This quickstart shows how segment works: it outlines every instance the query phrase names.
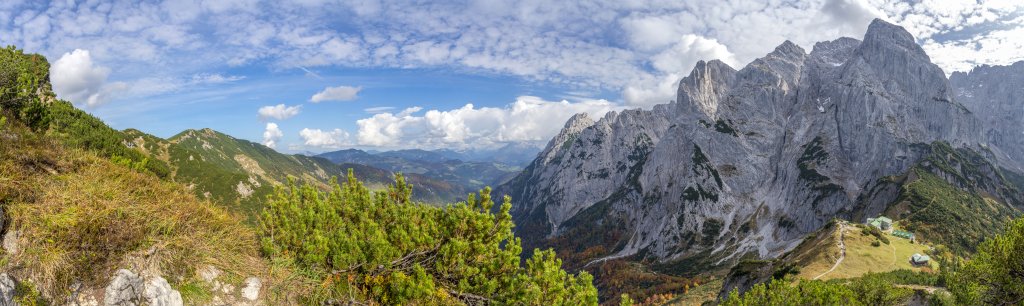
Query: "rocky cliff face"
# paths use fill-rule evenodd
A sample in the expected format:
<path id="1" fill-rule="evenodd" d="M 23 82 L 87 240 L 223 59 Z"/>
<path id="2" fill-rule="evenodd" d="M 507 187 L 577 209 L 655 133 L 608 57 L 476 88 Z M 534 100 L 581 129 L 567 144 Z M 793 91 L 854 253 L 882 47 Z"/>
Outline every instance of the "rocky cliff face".
<path id="1" fill-rule="evenodd" d="M 1018 172 L 1024 171 L 1024 166 L 1020 162 L 1019 157 L 1024 155 L 1024 62 L 1018 62 L 1009 66 L 979 66 L 968 73 L 954 72 L 950 77 L 950 82 L 956 93 L 956 99 L 962 103 L 984 123 L 984 135 L 986 140 L 995 146 L 996 156 L 1005 166 Z"/>
<path id="2" fill-rule="evenodd" d="M 772 258 L 793 247 L 801 237 L 836 217 L 852 219 L 882 212 L 897 194 L 880 183 L 880 178 L 906 173 L 937 142 L 990 155 L 995 144 L 979 137 L 986 128 L 970 110 L 957 102 L 944 74 L 903 28 L 876 19 L 870 26 L 862 42 L 848 37 L 816 44 L 809 53 L 789 41 L 737 71 L 719 61 L 701 62 L 679 84 L 677 101 L 646 110 L 633 110 L 609 114 L 593 123 L 585 116 L 576 116 L 523 173 L 497 190 L 514 197 L 514 216 L 526 246 L 554 246 L 587 253 L 586 261 L 625 257 L 663 262 L 701 258 L 714 265 L 746 254 Z M 1019 152 L 1004 156 L 1008 162 L 1023 159 Z"/>

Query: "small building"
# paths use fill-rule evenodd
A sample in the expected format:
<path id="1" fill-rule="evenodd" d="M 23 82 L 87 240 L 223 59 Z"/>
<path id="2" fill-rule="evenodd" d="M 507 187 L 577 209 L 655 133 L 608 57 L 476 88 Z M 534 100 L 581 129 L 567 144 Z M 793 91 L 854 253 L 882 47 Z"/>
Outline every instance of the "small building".
<path id="1" fill-rule="evenodd" d="M 879 218 L 867 218 L 867 224 L 874 227 L 878 228 L 883 231 L 891 229 L 893 221 L 889 218 L 882 216 L 877 217 Z"/>
<path id="2" fill-rule="evenodd" d="M 915 254 L 911 256 L 910 261 L 911 264 L 917 266 L 926 265 L 929 263 L 930 259 L 929 255 L 924 255 L 916 253 Z"/>
<path id="3" fill-rule="evenodd" d="M 914 240 L 915 237 L 914 233 L 906 231 L 900 230 L 893 230 L 892 235 L 898 237 L 911 240 Z"/>

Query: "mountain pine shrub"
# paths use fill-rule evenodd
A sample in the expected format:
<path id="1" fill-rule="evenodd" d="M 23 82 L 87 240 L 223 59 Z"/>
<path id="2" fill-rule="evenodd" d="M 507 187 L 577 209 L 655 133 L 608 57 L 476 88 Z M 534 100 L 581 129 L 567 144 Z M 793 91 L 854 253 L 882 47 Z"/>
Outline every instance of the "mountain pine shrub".
<path id="1" fill-rule="evenodd" d="M 334 179 L 328 192 L 311 185 L 299 185 L 292 179 L 286 187 L 279 187 L 268 200 L 259 222 L 263 252 L 275 260 L 290 261 L 319 285 L 304 303 L 327 304 L 355 302 L 374 304 L 474 304 L 487 303 L 529 305 L 595 305 L 598 299 L 592 276 L 585 272 L 573 275 L 562 269 L 562 263 L 551 250 L 536 250 L 524 265 L 520 265 L 521 241 L 513 235 L 510 198 L 506 196 L 499 209 L 494 210 L 489 187 L 476 195 L 470 194 L 466 201 L 440 208 L 410 201 L 412 188 L 401 175 L 396 175 L 396 183 L 382 191 L 372 192 L 354 177 L 350 169 L 347 180 L 340 185 Z"/>

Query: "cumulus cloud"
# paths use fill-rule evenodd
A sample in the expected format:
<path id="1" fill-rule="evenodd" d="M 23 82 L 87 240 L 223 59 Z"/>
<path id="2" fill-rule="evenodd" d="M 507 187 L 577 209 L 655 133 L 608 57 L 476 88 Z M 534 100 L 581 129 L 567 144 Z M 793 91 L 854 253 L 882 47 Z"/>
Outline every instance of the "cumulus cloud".
<path id="1" fill-rule="evenodd" d="M 326 131 L 319 129 L 314 129 L 304 128 L 299 134 L 306 146 L 311 147 L 325 149 L 336 149 L 348 143 L 349 135 L 348 133 L 340 129 L 335 129 L 330 131 Z"/>
<path id="2" fill-rule="evenodd" d="M 59 98 L 65 99 L 78 104 L 84 104 L 90 107 L 97 106 L 108 101 L 113 93 L 124 90 L 126 85 L 120 82 L 108 83 L 106 82 L 110 72 L 109 68 L 94 64 L 90 52 L 86 50 L 77 49 L 71 52 L 63 54 L 51 67 L 50 73 L 53 89 Z"/>
<path id="3" fill-rule="evenodd" d="M 603 100 L 591 100 L 578 102 L 558 101 L 548 101 L 532 96 L 520 96 L 512 103 L 504 107 L 476 107 L 470 103 L 460 108 L 451 110 L 428 110 L 417 116 L 423 109 L 418 107 L 409 108 L 397 113 L 385 112 L 357 121 L 358 131 L 356 138 L 358 145 L 391 148 L 460 148 L 486 146 L 496 146 L 509 142 L 543 142 L 557 134 L 565 121 L 574 114 L 584 112 L 594 116 L 603 116 L 606 112 L 621 109 L 619 105 Z"/>
<path id="4" fill-rule="evenodd" d="M 263 134 L 263 145 L 264 145 L 270 148 L 276 148 L 277 143 L 283 136 L 283 132 L 281 131 L 276 123 L 267 123 L 265 130 Z"/>
<path id="5" fill-rule="evenodd" d="M 258 115 L 261 120 L 265 121 L 271 119 L 284 120 L 298 115 L 301 109 L 301 105 L 289 106 L 284 105 L 286 104 L 279 104 L 274 106 L 265 106 L 261 107 L 258 111 Z"/>
<path id="6" fill-rule="evenodd" d="M 358 94 L 362 89 L 362 87 L 342 86 L 338 86 L 334 87 L 328 87 L 321 91 L 313 95 L 310 99 L 311 102 L 316 103 L 327 101 L 350 101 L 356 99 Z"/>
<path id="7" fill-rule="evenodd" d="M 628 104 L 642 106 L 664 102 L 666 95 L 637 95 L 637 91 L 662 92 L 661 80 L 673 74 L 685 76 L 695 60 L 717 56 L 737 68 L 767 53 L 787 38 L 808 49 L 814 42 L 843 36 L 860 37 L 871 18 L 880 17 L 903 25 L 933 52 L 952 52 L 940 63 L 947 71 L 963 69 L 967 64 L 1000 63 L 1013 44 L 998 44 L 999 52 L 977 46 L 973 40 L 990 32 L 1015 28 L 1006 17 L 1018 16 L 1024 6 L 1021 1 L 955 1 L 925 0 L 913 3 L 887 0 L 816 0 L 765 4 L 761 1 L 739 0 L 725 4 L 714 1 L 581 1 L 504 3 L 500 2 L 429 2 L 410 5 L 403 1 L 385 0 L 381 1 L 350 1 L 327 10 L 320 1 L 291 2 L 226 2 L 222 4 L 169 2 L 158 5 L 123 3 L 52 3 L 44 10 L 17 2 L 0 7 L 0 14 L 11 22 L 0 26 L 0 43 L 17 45 L 50 56 L 60 56 L 68 45 L 90 50 L 104 63 L 117 63 L 118 79 L 146 78 L 155 67 L 179 71 L 184 76 L 211 83 L 231 81 L 234 77 L 204 72 L 211 67 L 265 63 L 278 68 L 351 67 L 420 68 L 448 67 L 464 71 L 496 72 L 528 79 L 591 89 L 620 91 Z M 357 87 L 336 92 L 340 100 L 354 99 Z M 326 92 L 313 102 L 335 99 Z"/>
<path id="8" fill-rule="evenodd" d="M 618 93 L 627 106 L 647 107 L 673 99 L 679 78 L 687 74 L 697 60 L 720 59 L 736 68 L 766 54 L 787 39 L 809 50 L 814 42 L 845 36 L 861 38 L 871 18 L 879 17 L 906 27 L 947 73 L 983 64 L 1003 64 L 1024 59 L 1020 53 L 1023 1 L 960 1 L 924 0 L 911 2 L 887 0 L 731 1 L 534 1 L 516 2 L 490 1 L 430 1 L 414 4 L 393 0 L 367 1 L 355 0 L 325 7 L 321 1 L 286 2 L 266 1 L 168 1 L 160 4 L 100 1 L 71 3 L 56 0 L 44 6 L 15 2 L 1 4 L 0 45 L 11 44 L 58 59 L 71 46 L 90 51 L 89 69 L 81 69 L 87 77 L 54 82 L 60 96 L 85 105 L 98 105 L 112 98 L 141 97 L 171 92 L 192 84 L 220 84 L 242 79 L 209 72 L 214 69 L 256 66 L 284 70 L 298 68 L 319 79 L 312 71 L 336 68 L 383 69 L 447 69 L 459 73 L 510 76 L 547 86 L 589 91 Z M 330 87 L 310 98 L 312 102 L 352 100 L 358 98 L 360 87 Z M 366 112 L 402 118 L 392 110 L 377 107 Z M 106 82 L 111 70 L 90 62 L 109 64 L 121 82 Z M 166 71 L 170 75 L 153 76 L 152 71 Z"/>

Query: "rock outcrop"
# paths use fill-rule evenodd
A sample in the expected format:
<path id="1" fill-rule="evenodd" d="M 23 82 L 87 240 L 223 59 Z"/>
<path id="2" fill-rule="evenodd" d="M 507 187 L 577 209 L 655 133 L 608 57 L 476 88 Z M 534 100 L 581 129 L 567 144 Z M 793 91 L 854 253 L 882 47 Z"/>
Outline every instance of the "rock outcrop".
<path id="1" fill-rule="evenodd" d="M 680 81 L 677 101 L 647 110 L 615 111 L 592 123 L 584 116 L 573 117 L 525 171 L 496 191 L 513 196 L 513 214 L 526 247 L 552 246 L 587 252 L 588 260 L 626 257 L 664 262 L 702 257 L 713 265 L 748 254 L 763 258 L 775 257 L 792 248 L 804 236 L 836 217 L 853 219 L 882 212 L 897 193 L 878 186 L 880 178 L 904 173 L 926 153 L 931 143 L 947 143 L 954 147 L 983 153 L 999 144 L 981 138 L 984 128 L 980 120 L 956 100 L 942 70 L 934 64 L 906 29 L 875 19 L 862 41 L 847 37 L 816 44 L 809 53 L 789 41 L 738 71 L 719 61 L 699 62 L 691 73 Z M 1005 160 L 1022 160 L 1020 153 L 1008 153 Z"/>
<path id="2" fill-rule="evenodd" d="M 16 284 L 13 278 L 12 279 L 8 273 L 0 273 L 0 306 L 12 306 L 16 305 L 14 300 L 16 292 Z"/>
<path id="3" fill-rule="evenodd" d="M 144 282 L 142 277 L 126 269 L 121 269 L 116 271 L 113 277 L 104 292 L 103 305 L 111 306 L 115 305 L 120 306 L 130 306 L 141 305 L 143 300 L 142 295 L 145 289 Z"/>

